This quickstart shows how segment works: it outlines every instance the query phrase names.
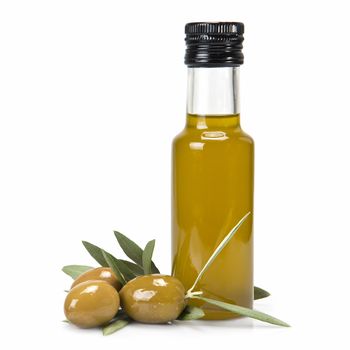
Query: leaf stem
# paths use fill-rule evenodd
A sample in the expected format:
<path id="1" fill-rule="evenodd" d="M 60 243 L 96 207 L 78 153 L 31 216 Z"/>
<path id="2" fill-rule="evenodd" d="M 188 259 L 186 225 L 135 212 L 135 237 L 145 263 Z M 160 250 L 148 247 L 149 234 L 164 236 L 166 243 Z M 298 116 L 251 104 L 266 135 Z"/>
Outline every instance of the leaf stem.
<path id="1" fill-rule="evenodd" d="M 198 291 L 192 292 L 193 291 L 188 291 L 185 296 L 185 299 L 192 298 L 196 296 L 199 296 L 203 294 L 203 292 L 202 291 Z"/>
<path id="2" fill-rule="evenodd" d="M 243 223 L 250 214 L 250 212 L 246 213 L 242 218 L 231 230 L 221 242 L 210 257 L 198 275 L 194 283 L 190 289 L 188 290 L 187 294 L 192 293 L 193 290 L 203 275 L 204 273 L 212 263 L 216 257 L 228 243 L 233 236 L 238 230 Z"/>

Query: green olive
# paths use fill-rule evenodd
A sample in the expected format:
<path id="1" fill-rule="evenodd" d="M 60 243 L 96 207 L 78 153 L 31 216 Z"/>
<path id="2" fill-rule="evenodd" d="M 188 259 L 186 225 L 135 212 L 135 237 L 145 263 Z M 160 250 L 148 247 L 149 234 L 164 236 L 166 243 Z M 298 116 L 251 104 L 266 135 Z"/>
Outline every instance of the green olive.
<path id="1" fill-rule="evenodd" d="M 184 309 L 185 305 L 185 288 L 179 280 L 171 276 L 157 274 L 149 275 L 139 276 L 130 281 L 121 289 L 120 293 L 121 303 L 124 310 L 131 318 L 139 322 L 146 323 L 165 323 L 176 319 Z"/>
<path id="2" fill-rule="evenodd" d="M 106 282 L 113 286 L 118 292 L 121 289 L 122 285 L 117 278 L 110 268 L 104 267 L 100 267 L 98 268 L 92 269 L 85 272 L 80 275 L 73 283 L 71 287 L 72 288 L 73 288 L 77 285 L 83 282 L 93 280 L 101 280 Z"/>
<path id="3" fill-rule="evenodd" d="M 87 281 L 79 284 L 69 291 L 66 297 L 64 305 L 64 311 L 67 319 L 72 323 L 82 328 L 89 328 L 99 326 L 105 324 L 113 318 L 117 313 L 120 305 L 120 301 L 118 293 L 115 288 L 105 281 Z"/>

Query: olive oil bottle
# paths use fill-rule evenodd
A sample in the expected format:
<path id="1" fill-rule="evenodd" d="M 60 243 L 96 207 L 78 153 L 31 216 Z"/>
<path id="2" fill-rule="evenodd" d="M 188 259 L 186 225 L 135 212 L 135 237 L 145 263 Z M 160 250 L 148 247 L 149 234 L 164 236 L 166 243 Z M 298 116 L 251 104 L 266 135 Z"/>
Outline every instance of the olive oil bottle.
<path id="1" fill-rule="evenodd" d="M 211 254 L 227 234 L 247 212 L 251 213 L 234 237 L 218 256 L 197 285 L 196 290 L 202 290 L 207 297 L 247 307 L 252 307 L 253 293 L 253 192 L 254 146 L 252 138 L 243 131 L 240 124 L 239 95 L 239 67 L 243 62 L 242 46 L 244 27 L 242 23 L 234 22 L 220 22 L 216 23 L 188 23 L 185 28 L 187 46 L 186 51 L 185 62 L 188 67 L 187 106 L 186 128 L 173 140 L 172 168 L 172 273 L 189 289 Z M 204 309 L 207 319 L 225 319 L 234 317 L 233 314 L 197 300 L 190 300 L 190 304 L 200 306 Z"/>

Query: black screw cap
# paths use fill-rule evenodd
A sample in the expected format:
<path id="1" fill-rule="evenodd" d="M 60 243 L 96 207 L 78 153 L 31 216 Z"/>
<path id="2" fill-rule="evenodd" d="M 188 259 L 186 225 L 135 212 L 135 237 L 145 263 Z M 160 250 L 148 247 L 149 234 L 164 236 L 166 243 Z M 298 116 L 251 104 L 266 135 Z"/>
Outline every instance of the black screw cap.
<path id="1" fill-rule="evenodd" d="M 192 23 L 187 23 L 185 27 L 186 40 L 186 45 L 185 64 L 191 67 L 212 67 L 229 66 L 233 67 L 243 64 L 244 58 L 242 51 L 243 47 L 243 42 L 244 24 L 240 22 L 194 22 Z"/>

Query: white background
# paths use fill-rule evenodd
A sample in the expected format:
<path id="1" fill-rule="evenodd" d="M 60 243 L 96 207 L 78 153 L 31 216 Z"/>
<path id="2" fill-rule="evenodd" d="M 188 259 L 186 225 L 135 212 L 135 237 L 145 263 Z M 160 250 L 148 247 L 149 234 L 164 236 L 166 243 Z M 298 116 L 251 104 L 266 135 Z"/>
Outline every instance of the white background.
<path id="1" fill-rule="evenodd" d="M 223 348 L 251 349 L 255 346 L 265 349 L 326 348 L 349 349 L 349 272 L 349 127 L 350 34 L 347 1 L 273 1 L 225 0 L 207 1 L 73 1 L 13 1 L 0 1 L 0 201 L 1 267 L 0 344 L 2 349 L 75 349 L 119 348 L 123 346 L 156 349 L 189 347 L 211 349 L 223 340 Z M 184 65 L 184 23 L 202 20 L 242 20 L 246 26 L 244 47 L 245 63 L 241 71 L 241 107 L 243 128 L 254 137 L 256 144 L 255 239 L 255 283 L 273 293 L 269 299 L 256 302 L 255 307 L 289 322 L 294 327 L 283 329 L 248 320 L 220 322 L 198 322 L 169 326 L 133 325 L 109 337 L 103 337 L 98 330 L 83 331 L 62 323 L 64 291 L 72 281 L 59 270 L 65 264 L 94 264 L 79 241 L 85 239 L 120 254 L 111 230 L 117 229 L 132 237 L 143 246 L 149 239 L 157 238 L 155 259 L 164 272 L 170 273 L 170 142 L 185 124 L 186 69 Z"/>

